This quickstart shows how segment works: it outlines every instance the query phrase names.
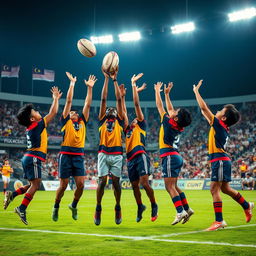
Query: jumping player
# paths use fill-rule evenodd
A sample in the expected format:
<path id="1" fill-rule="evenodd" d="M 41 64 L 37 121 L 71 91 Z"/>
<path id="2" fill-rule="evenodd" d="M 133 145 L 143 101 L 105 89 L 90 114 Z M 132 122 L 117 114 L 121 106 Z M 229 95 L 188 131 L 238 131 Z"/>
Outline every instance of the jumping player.
<path id="1" fill-rule="evenodd" d="M 166 112 L 164 108 L 160 93 L 163 83 L 158 81 L 155 85 L 155 89 L 156 105 L 159 113 L 161 117 L 161 124 L 159 138 L 160 156 L 162 159 L 162 170 L 166 189 L 172 199 L 174 205 L 176 209 L 177 213 L 176 217 L 172 223 L 173 226 L 181 221 L 184 225 L 195 212 L 189 207 L 185 194 L 180 189 L 177 184 L 179 173 L 183 164 L 183 160 L 177 149 L 178 143 L 180 139 L 180 135 L 183 130 L 187 126 L 191 123 L 191 117 L 189 112 L 185 108 L 180 108 L 175 110 L 171 102 L 169 95 L 171 88 L 172 90 L 173 84 L 169 83 L 167 87 L 165 86 L 164 90 L 165 94 L 165 98 L 168 114 Z"/>
<path id="2" fill-rule="evenodd" d="M 6 209 L 11 201 L 17 196 L 21 194 L 25 194 L 24 198 L 20 206 L 15 208 L 15 211 L 19 216 L 21 220 L 24 224 L 28 225 L 26 217 L 26 209 L 33 197 L 36 192 L 40 187 L 41 179 L 41 175 L 42 161 L 45 161 L 46 157 L 47 149 L 47 133 L 46 129 L 47 125 L 51 122 L 58 112 L 59 100 L 62 94 L 58 89 L 58 87 L 52 87 L 51 92 L 52 92 L 53 102 L 49 112 L 43 119 L 39 112 L 34 109 L 32 104 L 25 105 L 19 110 L 17 115 L 18 123 L 28 128 L 26 129 L 27 145 L 27 150 L 22 159 L 22 164 L 24 172 L 24 177 L 29 180 L 29 184 L 22 187 L 13 192 L 8 191 L 4 205 L 4 209 Z"/>
<path id="3" fill-rule="evenodd" d="M 229 104 L 224 106 L 222 110 L 217 111 L 216 115 L 213 114 L 204 101 L 199 92 L 199 88 L 201 87 L 203 80 L 200 80 L 198 84 L 193 86 L 193 90 L 195 94 L 197 101 L 203 115 L 210 125 L 209 139 L 208 144 L 209 158 L 211 165 L 212 174 L 211 175 L 211 186 L 210 188 L 213 199 L 213 203 L 215 215 L 215 220 L 212 224 L 207 230 L 211 231 L 226 227 L 227 225 L 223 219 L 222 212 L 222 200 L 220 195 L 220 191 L 230 196 L 242 206 L 244 210 L 246 218 L 246 222 L 250 221 L 252 217 L 252 210 L 254 207 L 254 203 L 248 202 L 244 199 L 240 193 L 229 186 L 229 182 L 231 181 L 231 160 L 228 154 L 225 150 L 225 147 L 229 137 L 229 127 L 237 123 L 240 118 L 240 114 L 234 105 Z"/>
<path id="4" fill-rule="evenodd" d="M 123 130 L 123 119 L 121 99 L 120 91 L 118 86 L 117 77 L 118 70 L 117 70 L 111 74 L 108 74 L 103 71 L 105 78 L 104 84 L 102 89 L 100 110 L 99 115 L 99 129 L 100 143 L 98 153 L 98 171 L 99 181 L 97 189 L 97 203 L 94 218 L 94 223 L 99 226 L 101 222 L 101 214 L 102 208 L 101 204 L 102 198 L 104 194 L 104 189 L 106 185 L 108 175 L 112 175 L 112 181 L 114 190 L 114 194 L 116 202 L 115 209 L 115 223 L 119 225 L 122 221 L 120 201 L 121 197 L 121 190 L 120 181 L 121 173 L 123 162 L 123 158 L 122 154 L 123 152 L 121 135 Z M 113 80 L 116 98 L 116 108 L 110 107 L 107 108 L 107 101 L 108 89 L 109 77 Z"/>
<path id="5" fill-rule="evenodd" d="M 69 182 L 69 178 L 72 176 L 75 181 L 76 187 L 73 202 L 68 206 L 72 213 L 72 217 L 75 221 L 78 219 L 77 210 L 77 205 L 79 200 L 83 193 L 85 172 L 84 165 L 84 150 L 86 135 L 86 126 L 89 117 L 90 107 L 92 100 L 92 90 L 94 85 L 97 80 L 94 75 L 89 75 L 88 81 L 84 81 L 87 88 L 87 94 L 82 112 L 82 114 L 78 114 L 77 111 L 71 110 L 75 84 L 77 79 L 68 72 L 66 74 L 70 81 L 69 89 L 66 97 L 66 101 L 61 118 L 61 123 L 62 127 L 61 130 L 63 134 L 63 140 L 59 157 L 59 171 L 60 185 L 56 192 L 56 197 L 52 215 L 53 222 L 58 220 L 59 205 Z"/>
<path id="6" fill-rule="evenodd" d="M 9 161 L 10 160 L 6 159 L 5 158 L 4 163 L 2 167 L 0 173 L 2 174 L 3 184 L 4 182 L 3 188 L 3 192 L 4 196 L 6 194 L 6 190 L 8 187 L 10 180 L 10 176 L 12 172 L 13 174 L 13 169 L 11 167 L 9 163 Z M 6 201 L 6 198 L 5 199 Z"/>
<path id="7" fill-rule="evenodd" d="M 131 79 L 133 96 L 134 106 L 135 106 L 136 118 L 129 124 L 125 102 L 126 90 L 122 84 L 120 89 L 122 98 L 122 103 L 124 114 L 124 132 L 126 136 L 126 144 L 127 166 L 129 178 L 131 182 L 135 199 L 138 207 L 137 212 L 137 216 L 136 221 L 140 222 L 142 218 L 142 213 L 146 210 L 146 206 L 142 202 L 141 194 L 139 184 L 143 186 L 151 203 L 151 221 L 155 221 L 158 216 L 158 207 L 156 203 L 153 190 L 149 184 L 149 175 L 151 175 L 150 166 L 150 159 L 146 152 L 145 146 L 146 134 L 146 122 L 142 110 L 140 106 L 140 102 L 138 93 L 146 88 L 146 84 L 143 84 L 139 89 L 136 84 L 137 80 L 143 76 L 143 73 L 141 73 L 136 76 L 134 74 Z"/>

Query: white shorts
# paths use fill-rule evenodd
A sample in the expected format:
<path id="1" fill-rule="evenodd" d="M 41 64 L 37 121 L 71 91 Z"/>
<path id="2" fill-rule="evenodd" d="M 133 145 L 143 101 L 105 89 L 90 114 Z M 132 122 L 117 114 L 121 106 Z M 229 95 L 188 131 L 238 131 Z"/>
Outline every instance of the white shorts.
<path id="1" fill-rule="evenodd" d="M 103 153 L 99 153 L 98 156 L 98 177 L 100 177 L 108 175 L 110 173 L 115 176 L 117 177 L 121 177 L 121 173 L 123 165 L 123 156 L 121 155 L 110 155 Z"/>
<path id="2" fill-rule="evenodd" d="M 10 177 L 9 177 L 2 175 L 3 182 L 5 183 L 9 183 L 10 181 Z"/>

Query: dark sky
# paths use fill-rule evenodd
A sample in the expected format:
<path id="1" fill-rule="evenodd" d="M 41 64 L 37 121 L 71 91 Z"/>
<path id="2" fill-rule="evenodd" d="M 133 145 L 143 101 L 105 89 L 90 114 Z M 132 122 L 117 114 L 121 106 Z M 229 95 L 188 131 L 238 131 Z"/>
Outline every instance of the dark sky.
<path id="1" fill-rule="evenodd" d="M 226 16 L 230 11 L 237 10 L 250 6 L 256 6 L 256 1 L 229 0 L 211 1 L 188 0 L 188 21 L 193 20 L 198 28 L 190 34 L 171 35 L 169 26 L 186 21 L 186 0 L 168 1 L 66 1 L 18 1 L 2 1 L 0 11 L 0 64 L 21 65 L 20 80 L 20 94 L 31 94 L 31 70 L 33 65 L 42 68 L 52 69 L 56 71 L 56 83 L 65 93 L 68 87 L 68 81 L 65 76 L 65 71 L 69 71 L 78 76 L 79 80 L 76 87 L 75 98 L 84 98 L 85 91 L 82 79 L 92 73 L 99 77 L 94 92 L 94 98 L 98 100 L 103 82 L 103 76 L 100 70 L 103 57 L 109 51 L 114 50 L 119 54 L 120 62 L 119 82 L 125 83 L 130 88 L 130 77 L 135 73 L 143 72 L 145 74 L 141 82 L 148 83 L 148 89 L 143 94 L 143 100 L 154 100 L 153 85 L 156 81 L 174 81 L 173 99 L 193 99 L 192 85 L 200 79 L 204 79 L 205 85 L 201 92 L 206 98 L 251 94 L 256 93 L 256 18 L 248 21 L 233 23 L 229 23 Z M 85 58 L 78 52 L 76 44 L 79 39 L 102 34 L 113 34 L 116 43 L 108 45 L 97 45 L 97 55 L 93 58 Z M 118 33 L 140 30 L 143 37 L 141 41 L 130 43 L 122 43 L 118 41 Z M 34 81 L 34 87 L 35 95 L 47 96 L 51 83 Z M 2 79 L 2 91 L 15 92 L 16 79 Z M 113 89 L 111 84 L 109 99 L 113 99 Z M 131 99 L 130 89 L 127 99 Z M 148 32 L 152 29 L 152 35 Z"/>

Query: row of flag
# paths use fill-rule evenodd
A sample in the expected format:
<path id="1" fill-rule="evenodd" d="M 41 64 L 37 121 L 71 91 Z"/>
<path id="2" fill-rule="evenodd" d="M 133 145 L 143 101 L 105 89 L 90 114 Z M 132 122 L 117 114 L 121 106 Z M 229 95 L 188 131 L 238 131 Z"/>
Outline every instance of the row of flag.
<path id="1" fill-rule="evenodd" d="M 34 80 L 38 80 L 50 82 L 54 82 L 55 76 L 55 72 L 52 70 L 45 69 L 41 69 L 36 67 L 33 67 L 32 70 L 32 79 Z M 5 77 L 8 78 L 19 78 L 19 76 L 20 66 L 14 66 L 6 65 L 2 65 L 1 70 L 1 78 Z"/>

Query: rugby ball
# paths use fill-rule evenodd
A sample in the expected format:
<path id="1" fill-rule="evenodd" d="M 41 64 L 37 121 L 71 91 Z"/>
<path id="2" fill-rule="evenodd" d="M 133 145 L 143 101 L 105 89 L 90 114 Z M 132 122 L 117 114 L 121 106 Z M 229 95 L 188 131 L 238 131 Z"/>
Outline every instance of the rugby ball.
<path id="1" fill-rule="evenodd" d="M 82 55 L 86 56 L 87 57 L 94 57 L 96 54 L 96 48 L 95 46 L 90 40 L 86 39 L 80 39 L 79 41 L 78 39 L 77 45 L 78 49 Z"/>
<path id="2" fill-rule="evenodd" d="M 14 183 L 14 189 L 17 190 L 19 188 L 23 186 L 23 185 L 22 181 L 18 180 L 17 179 Z"/>
<path id="3" fill-rule="evenodd" d="M 117 53 L 113 51 L 112 51 L 108 53 L 104 56 L 102 64 L 102 67 L 105 72 L 111 73 L 115 71 L 119 64 L 119 57 Z"/>

